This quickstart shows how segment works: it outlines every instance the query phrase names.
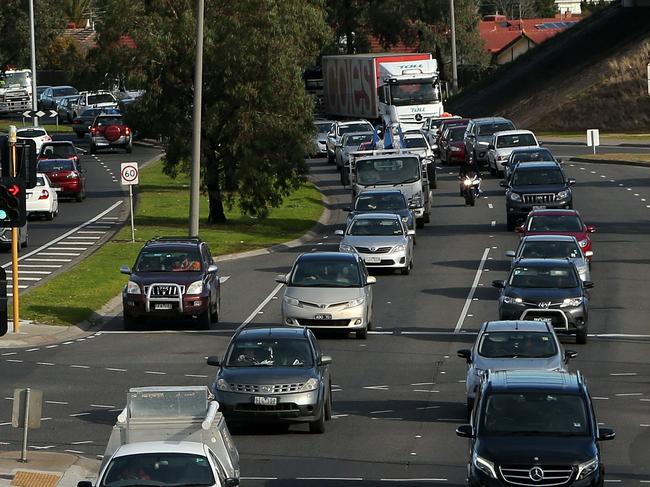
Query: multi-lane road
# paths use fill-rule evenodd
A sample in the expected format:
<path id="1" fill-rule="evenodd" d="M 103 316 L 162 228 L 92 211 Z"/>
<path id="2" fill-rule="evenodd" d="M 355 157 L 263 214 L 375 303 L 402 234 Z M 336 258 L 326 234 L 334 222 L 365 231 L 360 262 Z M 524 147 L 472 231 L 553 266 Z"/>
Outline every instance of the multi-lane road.
<path id="1" fill-rule="evenodd" d="M 495 178 L 484 178 L 483 194 L 476 207 L 465 207 L 458 193 L 457 168 L 441 168 L 432 222 L 419 231 L 414 272 L 409 276 L 376 272 L 374 327 L 367 340 L 319 335 L 323 351 L 333 357 L 334 416 L 324 435 L 310 435 L 306 427 L 294 426 L 288 432 L 259 427 L 236 432 L 235 440 L 241 456 L 242 485 L 402 485 L 465 484 L 468 444 L 455 436 L 454 429 L 465 420 L 464 392 L 465 364 L 455 353 L 470 344 L 480 323 L 497 317 L 496 294 L 490 281 L 503 278 L 510 265 L 503 252 L 515 248 L 518 235 L 506 232 L 503 191 Z M 118 318 L 100 332 L 69 342 L 25 349 L 0 349 L 0 449 L 19 450 L 21 432 L 10 427 L 13 388 L 27 385 L 44 391 L 43 427 L 30 433 L 30 448 L 92 456 L 103 453 L 106 440 L 129 387 L 148 385 L 208 384 L 215 370 L 205 365 L 205 356 L 223 354 L 232 331 L 244 321 L 280 323 L 281 287 L 274 282 L 275 275 L 287 271 L 298 253 L 338 248 L 334 232 L 346 219 L 340 208 L 349 204 L 350 193 L 341 187 L 336 172 L 323 160 L 312 160 L 309 167 L 334 211 L 334 220 L 313 243 L 278 253 L 220 263 L 221 274 L 231 276 L 222 289 L 222 322 L 207 331 L 177 330 L 164 326 L 148 331 L 124 333 Z M 575 205 L 589 225 L 595 225 L 593 279 L 588 345 L 577 346 L 567 337 L 566 346 L 580 353 L 570 365 L 587 376 L 599 421 L 617 429 L 617 440 L 603 445 L 608 482 L 628 486 L 650 483 L 647 453 L 650 449 L 650 331 L 648 327 L 650 272 L 650 171 L 645 168 L 566 162 L 566 173 L 578 180 L 574 193 Z M 585 152 L 585 148 L 548 145 L 560 157 Z M 119 186 L 110 179 L 97 193 L 119 191 Z M 108 201 L 96 207 L 97 213 L 111 205 Z"/>

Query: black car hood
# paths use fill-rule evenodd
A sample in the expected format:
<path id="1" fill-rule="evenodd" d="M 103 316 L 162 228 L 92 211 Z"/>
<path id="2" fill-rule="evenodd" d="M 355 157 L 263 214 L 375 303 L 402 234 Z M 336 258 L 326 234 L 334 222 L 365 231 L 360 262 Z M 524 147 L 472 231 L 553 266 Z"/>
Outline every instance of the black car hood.
<path id="1" fill-rule="evenodd" d="M 202 280 L 203 276 L 203 273 L 199 271 L 192 271 L 190 272 L 141 272 L 135 273 L 130 276 L 130 280 L 138 283 L 142 285 L 149 285 L 153 283 L 171 283 L 184 285 L 188 285 L 198 280 Z"/>
<path id="2" fill-rule="evenodd" d="M 574 288 L 522 288 L 507 286 L 504 292 L 507 296 L 521 298 L 525 301 L 551 301 L 556 302 L 565 298 L 577 297 L 583 295 L 581 288 L 578 287 Z"/>
<path id="3" fill-rule="evenodd" d="M 556 193 L 564 190 L 568 188 L 566 184 L 558 184 L 556 185 L 530 185 L 512 186 L 511 189 L 513 192 L 526 194 L 551 193 Z"/>
<path id="4" fill-rule="evenodd" d="M 221 368 L 216 379 L 223 379 L 230 383 L 251 384 L 270 384 L 281 383 L 285 384 L 294 383 L 303 383 L 312 378 L 319 378 L 314 368 L 291 367 L 250 366 L 252 367 L 225 367 Z"/>
<path id="5" fill-rule="evenodd" d="M 499 465 L 519 465 L 523 466 L 542 465 L 553 465 L 557 466 L 572 465 L 585 462 L 596 456 L 598 452 L 594 439 L 588 436 L 574 437 L 548 436 L 485 436 L 476 441 L 476 451 L 478 455 Z"/>

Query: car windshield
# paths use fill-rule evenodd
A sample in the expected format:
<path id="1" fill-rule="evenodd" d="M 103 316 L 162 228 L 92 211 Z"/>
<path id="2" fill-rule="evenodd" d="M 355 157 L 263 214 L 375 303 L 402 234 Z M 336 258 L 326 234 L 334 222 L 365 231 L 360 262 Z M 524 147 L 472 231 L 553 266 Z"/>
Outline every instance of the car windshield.
<path id="1" fill-rule="evenodd" d="M 356 218 L 352 223 L 347 233 L 353 236 L 401 236 L 404 232 L 400 220 L 393 218 L 389 219 L 371 218 Z"/>
<path id="2" fill-rule="evenodd" d="M 357 263 L 350 259 L 328 260 L 300 259 L 296 264 L 291 276 L 289 286 L 302 287 L 361 287 L 361 278 L 359 269 Z"/>
<path id="3" fill-rule="evenodd" d="M 43 172 L 71 171 L 75 170 L 74 164 L 72 160 L 67 160 L 55 159 L 47 160 L 48 159 L 38 162 L 38 171 Z"/>
<path id="4" fill-rule="evenodd" d="M 583 225 L 579 217 L 575 215 L 535 215 L 530 218 L 528 227 L 528 231 L 535 232 L 570 232 L 575 233 L 583 231 Z"/>
<path id="5" fill-rule="evenodd" d="M 361 194 L 357 199 L 355 210 L 360 211 L 375 211 L 388 210 L 393 211 L 407 208 L 405 200 L 402 194 L 374 195 L 367 195 Z"/>
<path id="6" fill-rule="evenodd" d="M 44 130 L 40 129 L 23 129 L 25 130 L 21 130 L 17 131 L 17 137 L 20 138 L 30 138 L 41 137 L 47 135 L 47 134 Z"/>
<path id="7" fill-rule="evenodd" d="M 110 93 L 102 93 L 104 94 L 89 95 L 88 98 L 88 105 L 93 105 L 101 103 L 115 103 L 115 99 L 113 97 Z"/>
<path id="8" fill-rule="evenodd" d="M 483 433 L 490 435 L 537 435 L 560 436 L 585 436 L 590 432 L 584 400 L 579 395 L 561 394 L 533 391 L 520 393 L 493 393 L 486 398 L 480 426 Z"/>
<path id="9" fill-rule="evenodd" d="M 509 283 L 511 287 L 526 288 L 557 288 L 561 289 L 574 288 L 578 287 L 579 283 L 577 276 L 570 267 L 536 267 L 517 266 L 512 270 Z"/>
<path id="10" fill-rule="evenodd" d="M 346 139 L 345 145 L 348 147 L 357 147 L 363 143 L 372 141 L 372 134 L 366 134 L 364 135 L 349 135 Z"/>
<path id="11" fill-rule="evenodd" d="M 44 177 L 40 177 L 39 175 L 36 180 L 36 185 L 37 187 L 41 186 L 45 186 L 45 181 Z"/>
<path id="12" fill-rule="evenodd" d="M 526 258 L 578 258 L 582 256 L 582 253 L 578 245 L 575 241 L 530 241 L 523 244 L 519 257 Z"/>
<path id="13" fill-rule="evenodd" d="M 74 145 L 70 144 L 45 144 L 41 150 L 41 158 L 46 159 L 68 158 L 76 156 L 76 151 Z"/>
<path id="14" fill-rule="evenodd" d="M 140 254 L 135 265 L 135 271 L 142 272 L 196 272 L 202 269 L 200 256 L 198 250 L 179 250 L 163 251 L 165 250 L 143 250 Z"/>
<path id="15" fill-rule="evenodd" d="M 313 356 L 309 342 L 305 339 L 283 339 L 272 338 L 254 339 L 240 338 L 233 342 L 227 355 L 226 367 L 245 367 L 256 366 L 279 367 L 298 367 L 309 368 L 314 366 Z"/>
<path id="16" fill-rule="evenodd" d="M 478 132 L 479 136 L 490 136 L 497 132 L 509 130 L 512 130 L 516 127 L 510 122 L 499 122 L 501 123 L 483 124 L 478 124 Z"/>
<path id="17" fill-rule="evenodd" d="M 545 332 L 539 332 L 506 331 L 502 332 L 486 332 L 482 334 L 478 346 L 478 354 L 487 358 L 546 358 L 554 356 L 557 350 L 555 341 L 551 333 Z"/>
<path id="18" fill-rule="evenodd" d="M 354 124 L 345 125 L 341 126 L 339 130 L 341 135 L 348 133 L 372 131 L 373 127 L 367 123 L 358 123 Z"/>
<path id="19" fill-rule="evenodd" d="M 10 87 L 14 85 L 18 85 L 22 87 L 29 87 L 31 82 L 31 76 L 28 72 L 23 72 L 11 73 L 5 72 L 4 74 L 0 74 L 0 81 L 4 81 L 6 87 Z"/>
<path id="20" fill-rule="evenodd" d="M 533 186 L 556 185 L 560 185 L 564 183 L 564 175 L 560 169 L 552 168 L 554 169 L 529 169 L 515 170 L 512 179 L 512 186 Z"/>
<path id="21" fill-rule="evenodd" d="M 529 151 L 516 151 L 512 153 L 512 159 L 511 159 L 513 163 L 522 162 L 534 162 L 553 161 L 555 160 L 552 154 L 549 150 L 545 149 L 539 149 L 541 150 Z"/>
<path id="22" fill-rule="evenodd" d="M 460 126 L 458 127 L 452 127 L 448 130 L 447 135 L 447 140 L 452 141 L 460 141 L 464 139 L 464 135 L 466 130 L 466 126 Z"/>
<path id="23" fill-rule="evenodd" d="M 103 126 L 116 125 L 124 125 L 124 121 L 122 117 L 121 116 L 115 117 L 111 117 L 101 116 L 96 119 L 96 125 L 99 127 Z"/>
<path id="24" fill-rule="evenodd" d="M 144 485 L 161 487 L 170 486 L 210 486 L 215 484 L 215 479 L 208 459 L 202 455 L 179 453 L 144 453 L 116 457 L 109 463 L 100 485 L 102 487 L 124 487 L 138 485 Z"/>
<path id="25" fill-rule="evenodd" d="M 315 125 L 318 133 L 322 134 L 327 133 L 331 129 L 332 123 L 330 122 L 325 123 L 317 122 Z"/>
<path id="26" fill-rule="evenodd" d="M 84 117 L 93 118 L 99 114 L 102 113 L 102 109 L 92 108 L 94 109 L 87 109 L 83 111 L 81 116 Z"/>
<path id="27" fill-rule="evenodd" d="M 496 148 L 507 148 L 525 146 L 534 146 L 538 145 L 535 138 L 532 134 L 522 133 L 523 134 L 502 135 L 497 138 L 496 144 Z"/>
<path id="28" fill-rule="evenodd" d="M 400 158 L 372 159 L 356 162 L 357 183 L 364 186 L 379 185 L 402 184 L 415 182 L 420 179 L 419 166 L 419 159 L 416 157 L 401 157 Z"/>
<path id="29" fill-rule="evenodd" d="M 53 88 L 52 91 L 53 96 L 58 97 L 73 95 L 75 95 L 78 93 L 76 89 L 72 87 L 64 87 L 60 88 Z"/>
<path id="30" fill-rule="evenodd" d="M 392 103 L 397 106 L 425 104 L 439 101 L 439 90 L 432 85 L 431 82 L 415 82 L 411 83 L 401 83 L 389 85 Z"/>
<path id="31" fill-rule="evenodd" d="M 406 137 L 404 141 L 404 144 L 406 148 L 427 148 L 427 146 L 426 141 L 424 137 Z"/>

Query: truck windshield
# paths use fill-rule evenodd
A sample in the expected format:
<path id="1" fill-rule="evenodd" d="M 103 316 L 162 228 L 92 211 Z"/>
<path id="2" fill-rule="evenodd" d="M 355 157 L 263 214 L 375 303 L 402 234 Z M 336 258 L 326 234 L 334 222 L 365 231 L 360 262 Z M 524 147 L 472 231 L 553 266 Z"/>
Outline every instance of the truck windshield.
<path id="1" fill-rule="evenodd" d="M 357 183 L 362 186 L 383 185 L 393 185 L 417 182 L 420 178 L 420 165 L 418 157 L 400 157 L 395 158 L 358 161 L 356 165 Z"/>
<path id="2" fill-rule="evenodd" d="M 27 72 L 21 72 L 19 73 L 5 73 L 4 75 L 0 75 L 0 81 L 4 81 L 5 87 L 15 86 L 26 87 L 30 87 L 30 78 Z"/>
<path id="3" fill-rule="evenodd" d="M 429 82 L 418 82 L 390 85 L 391 97 L 392 103 L 397 106 L 412 105 L 433 103 L 439 101 L 439 90 Z"/>

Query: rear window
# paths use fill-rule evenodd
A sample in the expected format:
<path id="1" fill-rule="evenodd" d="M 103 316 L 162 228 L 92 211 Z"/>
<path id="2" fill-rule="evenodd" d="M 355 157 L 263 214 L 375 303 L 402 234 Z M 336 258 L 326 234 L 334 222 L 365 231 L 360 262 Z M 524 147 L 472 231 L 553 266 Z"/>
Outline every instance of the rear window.
<path id="1" fill-rule="evenodd" d="M 482 335 L 479 343 L 478 350 L 479 355 L 488 358 L 548 358 L 554 356 L 557 351 L 555 341 L 551 333 L 547 332 L 521 331 L 517 331 L 491 332 L 487 332 Z"/>
<path id="2" fill-rule="evenodd" d="M 76 151 L 73 145 L 69 144 L 47 144 L 42 147 L 41 153 L 41 157 L 48 159 L 68 158 L 76 155 Z"/>
<path id="3" fill-rule="evenodd" d="M 103 94 L 89 95 L 88 98 L 88 104 L 91 105 L 102 103 L 115 103 L 115 100 L 113 96 L 109 93 L 105 93 Z"/>
<path id="4" fill-rule="evenodd" d="M 71 95 L 75 95 L 78 93 L 76 89 L 72 87 L 67 87 L 63 88 L 54 88 L 52 91 L 53 96 L 58 97 Z"/>
<path id="5" fill-rule="evenodd" d="M 39 137 L 47 135 L 45 131 L 41 129 L 28 129 L 24 130 L 21 130 L 17 132 L 17 137 L 22 137 L 26 138 Z"/>
<path id="6" fill-rule="evenodd" d="M 512 163 L 523 162 L 542 162 L 553 161 L 555 160 L 551 152 L 546 149 L 541 150 L 513 152 L 512 157 Z"/>
<path id="7" fill-rule="evenodd" d="M 74 171 L 74 163 L 70 160 L 56 160 L 43 160 L 39 162 L 38 167 L 38 171 L 45 172 L 68 171 Z"/>
<path id="8" fill-rule="evenodd" d="M 98 117 L 96 120 L 96 125 L 99 126 L 120 125 L 124 124 L 122 117 Z"/>
<path id="9" fill-rule="evenodd" d="M 505 148 L 525 146 L 534 146 L 538 145 L 535 137 L 531 134 L 514 134 L 512 135 L 503 135 L 498 137 L 496 147 L 499 148 Z"/>
<path id="10" fill-rule="evenodd" d="M 357 132 L 373 131 L 373 127 L 370 124 L 362 123 L 347 125 L 340 127 L 340 132 L 341 134 Z"/>
<path id="11" fill-rule="evenodd" d="M 426 148 L 427 146 L 424 137 L 407 137 L 409 138 L 405 138 L 405 144 L 406 148 Z"/>
<path id="12" fill-rule="evenodd" d="M 93 117 L 97 115 L 103 111 L 100 109 L 92 108 L 94 109 L 89 109 L 85 110 L 82 114 L 82 117 Z"/>
<path id="13" fill-rule="evenodd" d="M 579 217 L 575 215 L 539 215 L 531 217 L 529 224 L 528 230 L 534 232 L 570 232 L 575 233 L 583 231 L 583 224 Z"/>
<path id="14" fill-rule="evenodd" d="M 493 135 L 495 133 L 500 131 L 513 130 L 515 129 L 514 125 L 510 122 L 504 122 L 502 123 L 486 124 L 482 124 L 478 125 L 478 134 L 481 136 Z"/>

